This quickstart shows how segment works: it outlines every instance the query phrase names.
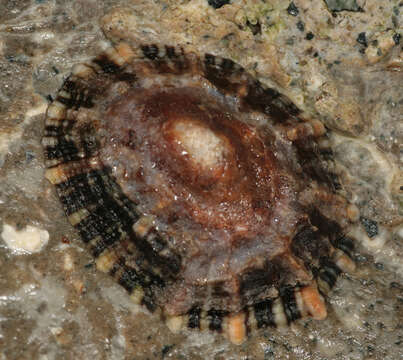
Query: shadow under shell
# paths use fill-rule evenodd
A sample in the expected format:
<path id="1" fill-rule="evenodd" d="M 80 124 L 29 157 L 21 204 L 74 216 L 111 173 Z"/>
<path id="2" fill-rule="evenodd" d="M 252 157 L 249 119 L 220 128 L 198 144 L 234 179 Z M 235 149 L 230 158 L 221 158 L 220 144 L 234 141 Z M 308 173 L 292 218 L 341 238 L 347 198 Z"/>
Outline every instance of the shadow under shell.
<path id="1" fill-rule="evenodd" d="M 68 217 L 92 252 L 100 270 L 108 272 L 127 289 L 136 302 L 145 304 L 150 310 L 161 309 L 171 328 L 177 330 L 183 326 L 223 331 L 233 343 L 242 343 L 248 330 L 261 327 L 282 325 L 306 315 L 321 319 L 327 315 L 322 296 L 334 285 L 338 275 L 350 263 L 344 254 L 353 251 L 353 241 L 344 235 L 355 216 L 355 210 L 337 191 L 339 184 L 331 163 L 320 154 L 330 152 L 319 145 L 325 130 L 321 122 L 299 118 L 299 110 L 284 96 L 260 83 L 233 61 L 207 54 L 200 58 L 179 48 L 145 45 L 138 49 L 120 43 L 87 64 L 78 65 L 64 84 L 55 101 L 48 109 L 44 140 L 47 169 L 46 177 L 55 185 Z"/>

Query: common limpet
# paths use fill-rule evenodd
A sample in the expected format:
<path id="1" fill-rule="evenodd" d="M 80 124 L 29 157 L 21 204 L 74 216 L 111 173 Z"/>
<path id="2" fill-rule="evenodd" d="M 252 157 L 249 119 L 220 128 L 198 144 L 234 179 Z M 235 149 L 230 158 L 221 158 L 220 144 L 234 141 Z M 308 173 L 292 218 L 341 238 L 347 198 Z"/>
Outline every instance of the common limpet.
<path id="1" fill-rule="evenodd" d="M 353 240 L 345 235 L 351 223 L 357 220 L 357 210 L 336 191 L 340 185 L 332 169 L 331 152 L 325 145 L 326 128 L 317 120 L 304 119 L 297 107 L 284 95 L 264 85 L 231 60 L 208 54 L 200 57 L 179 47 L 147 45 L 136 48 L 122 42 L 86 64 L 76 65 L 47 111 L 44 144 L 48 180 L 55 185 L 66 214 L 95 258 L 98 269 L 109 273 L 128 291 L 135 302 L 143 304 L 151 311 L 158 310 L 174 332 L 184 327 L 222 332 L 234 343 L 240 344 L 253 329 L 269 326 L 281 326 L 307 315 L 319 320 L 327 317 L 324 296 L 334 284 L 341 271 L 354 266 L 349 256 L 353 250 Z"/>

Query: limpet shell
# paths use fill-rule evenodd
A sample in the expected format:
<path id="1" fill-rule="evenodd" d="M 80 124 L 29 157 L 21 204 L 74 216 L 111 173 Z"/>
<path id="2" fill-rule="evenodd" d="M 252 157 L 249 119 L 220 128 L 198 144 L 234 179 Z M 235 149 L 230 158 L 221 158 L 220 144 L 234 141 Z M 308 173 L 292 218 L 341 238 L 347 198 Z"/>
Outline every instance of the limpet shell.
<path id="1" fill-rule="evenodd" d="M 349 257 L 354 249 L 354 240 L 345 235 L 357 216 L 353 205 L 337 193 L 340 186 L 333 168 L 331 150 L 325 146 L 326 129 L 318 120 L 305 118 L 300 111 L 287 97 L 264 85 L 231 60 L 208 54 L 200 56 L 172 46 L 143 45 L 137 48 L 123 42 L 110 48 L 89 63 L 76 65 L 48 109 L 43 141 L 47 168 L 46 177 L 55 187 L 67 216 L 96 260 L 97 268 L 110 274 L 125 288 L 136 303 L 143 304 L 151 311 L 159 311 L 173 332 L 186 328 L 223 332 L 233 343 L 240 344 L 252 330 L 268 326 L 282 326 L 307 315 L 319 320 L 326 317 L 324 298 L 343 269 L 353 268 Z"/>

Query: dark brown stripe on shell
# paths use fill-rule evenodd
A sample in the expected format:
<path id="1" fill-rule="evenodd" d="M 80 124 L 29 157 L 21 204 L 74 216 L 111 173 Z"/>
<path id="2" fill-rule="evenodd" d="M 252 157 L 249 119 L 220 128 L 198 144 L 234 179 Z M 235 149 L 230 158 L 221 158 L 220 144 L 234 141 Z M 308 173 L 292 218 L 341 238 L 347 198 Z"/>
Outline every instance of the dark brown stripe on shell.
<path id="1" fill-rule="evenodd" d="M 329 173 L 325 168 L 321 158 L 319 154 L 319 149 L 317 143 L 310 137 L 302 139 L 299 139 L 293 142 L 296 146 L 297 154 L 299 160 L 299 164 L 301 165 L 303 170 L 302 175 L 307 178 L 311 177 L 318 182 L 328 185 L 331 189 L 335 190 L 335 187 L 332 181 L 332 179 Z"/>
<path id="2" fill-rule="evenodd" d="M 152 286 L 162 287 L 166 285 L 163 280 L 155 274 L 142 272 L 137 271 L 132 267 L 125 265 L 123 260 L 120 261 L 124 264 L 119 264 L 120 270 L 114 272 L 113 276 L 117 279 L 118 283 L 123 287 L 131 294 L 135 289 L 140 288 L 143 290 L 144 294 L 142 298 L 142 304 L 146 306 L 149 311 L 154 312 L 157 307 L 152 290 Z"/>
<path id="3" fill-rule="evenodd" d="M 57 96 L 56 100 L 62 103 L 68 108 L 73 108 L 77 109 L 81 107 L 87 108 L 91 108 L 94 106 L 93 99 L 94 94 L 92 90 L 77 82 L 72 80 L 72 78 L 68 78 L 64 83 L 62 89 L 70 95 L 70 98 L 67 98 L 60 95 Z"/>
<path id="4" fill-rule="evenodd" d="M 190 62 L 185 53 L 183 49 L 184 48 L 177 48 L 169 46 L 164 47 L 166 51 L 166 55 L 170 61 L 174 64 L 175 67 L 178 72 L 183 72 L 187 71 L 190 67 Z"/>
<path id="5" fill-rule="evenodd" d="M 116 74 L 122 71 L 122 67 L 117 64 L 106 55 L 102 55 L 93 60 L 93 62 L 99 66 L 104 73 L 109 74 Z"/>
<path id="6" fill-rule="evenodd" d="M 171 46 L 165 46 L 166 54 L 169 59 L 174 60 L 172 59 L 176 59 L 180 56 L 176 53 L 176 51 L 175 47 Z"/>
<path id="7" fill-rule="evenodd" d="M 330 249 L 330 245 L 326 238 L 322 236 L 320 232 L 316 230 L 310 225 L 305 225 L 299 230 L 293 238 L 291 245 L 291 249 L 293 254 L 303 261 L 305 266 L 309 269 L 313 268 L 315 264 L 315 259 L 319 259 L 320 257 L 328 254 Z"/>
<path id="8" fill-rule="evenodd" d="M 149 257 L 150 262 L 156 265 L 166 271 L 171 275 L 176 275 L 180 271 L 181 261 L 181 257 L 171 249 L 168 248 L 167 243 L 155 230 L 145 237 L 143 242 L 139 239 L 137 239 L 136 244 L 145 254 L 152 254 Z"/>
<path id="9" fill-rule="evenodd" d="M 107 55 L 103 55 L 93 60 L 93 63 L 97 65 L 101 70 L 101 71 L 110 76 L 112 76 L 118 81 L 122 81 L 126 82 L 130 85 L 133 85 L 137 80 L 136 74 L 126 70 L 126 66 L 121 66 L 117 64 Z"/>
<path id="10" fill-rule="evenodd" d="M 159 50 L 158 46 L 156 44 L 152 44 L 150 45 L 143 45 L 142 44 L 141 49 L 145 57 L 151 60 L 154 60 L 158 58 Z"/>
<path id="11" fill-rule="evenodd" d="M 122 265 L 122 271 L 120 277 L 120 281 L 125 283 L 124 287 L 130 292 L 132 292 L 136 285 L 141 285 L 143 288 L 153 286 L 164 287 L 165 283 L 161 277 L 155 274 L 150 272 L 143 269 L 136 271 L 134 268 L 127 265 Z"/>
<path id="12" fill-rule="evenodd" d="M 64 127 L 62 126 L 47 125 L 45 128 L 44 136 L 47 137 L 58 137 L 64 134 Z"/>
<path id="13" fill-rule="evenodd" d="M 251 269 L 247 270 L 239 276 L 240 286 L 240 292 L 243 297 L 243 299 L 246 303 L 254 299 L 260 293 L 264 292 L 272 286 L 278 287 L 289 282 L 287 278 L 289 269 L 288 266 L 280 256 L 274 258 L 269 261 L 266 261 L 262 268 Z"/>
<path id="14" fill-rule="evenodd" d="M 141 48 L 143 54 L 147 59 L 151 61 L 154 66 L 154 69 L 160 73 L 185 73 L 188 68 L 189 70 L 189 60 L 187 59 L 183 49 L 181 48 L 176 48 L 172 46 L 158 47 L 155 43 L 150 45 L 142 45 Z"/>
<path id="15" fill-rule="evenodd" d="M 61 136 L 57 138 L 58 143 L 54 146 L 46 146 L 45 153 L 45 157 L 49 160 L 60 159 L 64 160 L 61 162 L 66 162 L 80 160 L 80 158 L 78 155 L 79 151 L 74 141 L 68 140 Z"/>
<path id="16" fill-rule="evenodd" d="M 93 245 L 91 247 L 92 254 L 96 258 L 103 253 L 105 249 L 110 248 L 115 243 L 121 240 L 126 236 L 122 233 L 122 229 L 118 220 L 112 210 L 108 213 L 103 206 L 100 206 L 90 212 L 91 213 L 76 226 L 84 242 L 89 243 L 93 238 L 100 237 L 98 241 Z"/>
<path id="17" fill-rule="evenodd" d="M 222 329 L 222 324 L 224 317 L 228 315 L 230 313 L 227 311 L 212 309 L 211 309 L 207 312 L 207 316 L 209 321 L 209 329 L 213 331 L 221 331 Z"/>
<path id="18" fill-rule="evenodd" d="M 332 288 L 335 284 L 339 275 L 341 274 L 341 271 L 334 262 L 333 262 L 328 258 L 324 257 L 320 259 L 320 264 L 319 277 L 323 280 Z"/>
<path id="19" fill-rule="evenodd" d="M 240 280 L 240 293 L 246 298 L 252 298 L 260 293 L 264 292 L 268 288 L 270 284 L 270 275 L 268 274 L 267 269 L 253 269 L 243 274 Z"/>
<path id="20" fill-rule="evenodd" d="M 279 293 L 283 304 L 284 310 L 287 320 L 288 324 L 300 318 L 301 316 L 296 300 L 295 295 L 295 288 L 288 286 L 280 289 Z"/>
<path id="21" fill-rule="evenodd" d="M 218 9 L 225 5 L 230 3 L 230 0 L 207 0 L 209 5 L 215 9 Z"/>
<path id="22" fill-rule="evenodd" d="M 216 57 L 214 55 L 210 54 L 206 54 L 205 57 L 205 66 L 207 67 L 211 67 L 215 65 L 216 61 Z"/>
<path id="23" fill-rule="evenodd" d="M 205 69 L 209 71 L 213 74 L 215 72 L 217 76 L 223 77 L 224 76 L 228 76 L 230 83 L 231 81 L 235 82 L 236 78 L 239 82 L 241 75 L 245 73 L 245 69 L 241 66 L 230 59 L 226 58 L 219 57 L 211 54 L 206 54 L 204 58 L 204 65 Z"/>
<path id="24" fill-rule="evenodd" d="M 310 220 L 312 224 L 318 228 L 320 232 L 329 236 L 329 238 L 333 245 L 334 240 L 340 238 L 342 235 L 342 228 L 338 223 L 334 221 L 329 219 L 320 212 L 317 208 L 313 208 L 310 212 Z"/>
<path id="25" fill-rule="evenodd" d="M 130 293 L 136 288 L 139 287 L 143 287 L 145 283 L 144 279 L 137 273 L 135 269 L 125 266 L 124 266 L 122 270 L 119 274 L 118 283 Z"/>
<path id="26" fill-rule="evenodd" d="M 342 186 L 338 175 L 332 172 L 328 172 L 328 176 L 330 180 L 334 190 L 341 190 L 342 188 Z"/>
<path id="27" fill-rule="evenodd" d="M 310 211 L 310 219 L 311 223 L 319 229 L 319 231 L 328 236 L 330 241 L 333 246 L 341 250 L 349 256 L 351 257 L 354 250 L 354 240 L 351 238 L 343 234 L 341 226 L 336 222 L 329 219 L 321 213 L 318 209 L 315 208 Z"/>
<path id="28" fill-rule="evenodd" d="M 257 327 L 260 328 L 264 327 L 271 326 L 275 327 L 276 325 L 274 316 L 272 308 L 273 304 L 273 300 L 272 299 L 268 299 L 266 300 L 261 302 L 253 305 L 254 313 L 257 323 Z"/>
<path id="29" fill-rule="evenodd" d="M 157 308 L 158 306 L 150 289 L 151 288 L 144 288 L 145 291 L 141 304 L 145 306 L 150 312 L 154 312 Z"/>
<path id="30" fill-rule="evenodd" d="M 200 323 L 201 313 L 201 309 L 198 307 L 193 307 L 188 313 L 188 327 L 192 329 L 200 329 Z"/>
<path id="31" fill-rule="evenodd" d="M 320 153 L 325 160 L 333 160 L 334 158 L 334 154 L 332 149 L 328 148 L 321 148 L 320 151 Z"/>
<path id="32" fill-rule="evenodd" d="M 66 215 L 70 215 L 76 212 L 81 209 L 90 207 L 89 206 L 98 202 L 98 199 L 95 194 L 91 191 L 91 187 L 87 182 L 83 181 L 84 182 L 80 182 L 78 186 L 72 187 L 69 190 L 66 194 L 60 195 L 60 201 L 62 202 Z M 86 179 L 84 178 L 87 176 L 85 174 L 81 174 L 76 177 Z M 77 181 L 77 178 L 76 179 L 73 181 Z"/>
<path id="33" fill-rule="evenodd" d="M 247 94 L 244 98 L 244 103 L 254 110 L 262 112 L 271 117 L 273 121 L 280 123 L 284 122 L 291 116 L 295 116 L 299 114 L 299 110 L 289 99 L 282 95 L 277 90 L 264 86 L 259 80 L 250 80 Z"/>
<path id="34" fill-rule="evenodd" d="M 226 285 L 224 281 L 219 281 L 221 282 L 217 282 L 211 286 L 211 292 L 214 297 L 228 297 L 229 295 L 228 291 L 225 289 L 225 285 Z"/>
<path id="35" fill-rule="evenodd" d="M 231 60 L 218 57 L 211 54 L 206 54 L 204 58 L 204 75 L 213 85 L 222 90 L 226 92 L 236 92 L 236 91 L 240 84 L 241 76 L 244 72 L 244 69 L 240 65 L 236 64 Z"/>
<path id="36" fill-rule="evenodd" d="M 119 72 L 121 73 L 117 73 L 115 76 L 117 80 L 126 82 L 130 85 L 135 85 L 133 84 L 137 81 L 137 77 L 136 74 L 128 72 Z"/>
<path id="37" fill-rule="evenodd" d="M 334 240 L 330 240 L 332 241 L 332 245 L 341 250 L 349 256 L 350 256 L 351 258 L 355 248 L 354 244 L 354 240 L 347 236 L 343 235 L 336 238 Z"/>

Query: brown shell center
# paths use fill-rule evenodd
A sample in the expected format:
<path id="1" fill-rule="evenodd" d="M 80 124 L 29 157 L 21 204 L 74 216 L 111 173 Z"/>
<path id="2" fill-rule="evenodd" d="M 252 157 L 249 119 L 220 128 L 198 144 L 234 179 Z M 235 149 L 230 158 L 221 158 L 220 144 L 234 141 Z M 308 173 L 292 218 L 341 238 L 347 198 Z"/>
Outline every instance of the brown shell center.
<path id="1" fill-rule="evenodd" d="M 275 162 L 270 150 L 256 134 L 254 129 L 233 116 L 225 106 L 193 88 L 170 90 L 147 90 L 135 91 L 110 106 L 106 116 L 106 143 L 104 147 L 104 160 L 117 171 L 116 178 L 128 197 L 144 206 L 144 213 L 171 218 L 176 218 L 180 216 L 191 217 L 193 222 L 208 228 L 225 229 L 231 233 L 231 238 L 240 235 L 244 238 L 254 237 L 266 225 L 271 213 L 272 203 L 275 196 L 279 196 L 277 185 Z"/>

